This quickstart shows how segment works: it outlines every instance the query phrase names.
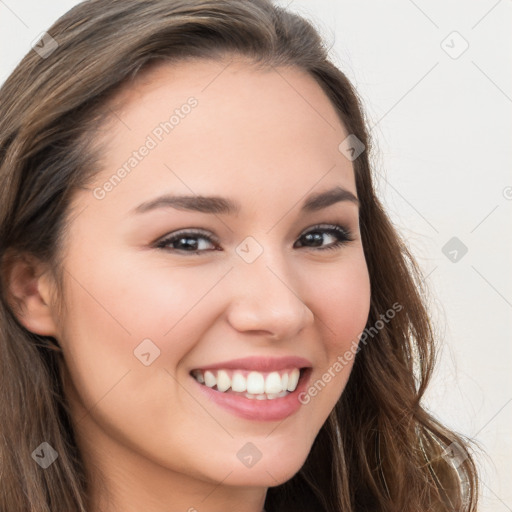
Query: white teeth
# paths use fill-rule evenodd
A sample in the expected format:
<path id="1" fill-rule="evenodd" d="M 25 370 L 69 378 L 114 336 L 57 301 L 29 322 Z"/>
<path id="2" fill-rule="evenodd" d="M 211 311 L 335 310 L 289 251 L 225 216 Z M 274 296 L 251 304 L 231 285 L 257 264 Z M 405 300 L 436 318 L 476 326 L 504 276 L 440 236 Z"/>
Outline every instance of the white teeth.
<path id="1" fill-rule="evenodd" d="M 231 386 L 232 390 L 236 392 L 245 392 L 247 389 L 247 385 L 245 377 L 239 372 L 235 372 L 232 379 Z"/>
<path id="2" fill-rule="evenodd" d="M 204 374 L 205 385 L 212 388 L 213 387 L 216 385 L 217 381 L 216 377 L 215 376 L 212 372 L 208 371 L 207 370 Z"/>
<path id="3" fill-rule="evenodd" d="M 278 393 L 283 390 L 280 376 L 278 372 L 271 372 L 265 380 L 265 393 L 269 394 Z"/>
<path id="4" fill-rule="evenodd" d="M 260 394 L 264 393 L 265 389 L 265 382 L 264 378 L 262 374 L 257 372 L 250 372 L 247 378 L 247 392 L 253 394 Z"/>
<path id="5" fill-rule="evenodd" d="M 298 382 L 300 374 L 299 370 L 295 368 L 296 369 L 293 369 L 289 377 L 287 388 L 288 391 L 293 391 L 296 389 Z"/>
<path id="6" fill-rule="evenodd" d="M 282 375 L 276 371 L 264 374 L 256 371 L 246 372 L 239 370 L 234 371 L 221 369 L 217 370 L 208 370 L 204 371 L 198 370 L 194 371 L 192 375 L 197 381 L 211 388 L 216 387 L 219 392 L 225 392 L 231 389 L 233 392 L 246 393 L 245 396 L 252 399 L 272 399 L 284 396 L 289 392 L 293 392 L 297 387 L 300 376 L 300 369 L 296 369 L 284 371 Z"/>
<path id="7" fill-rule="evenodd" d="M 219 370 L 217 376 L 217 390 L 223 392 L 227 390 L 231 387 L 231 380 L 229 376 L 226 371 L 222 370 Z"/>

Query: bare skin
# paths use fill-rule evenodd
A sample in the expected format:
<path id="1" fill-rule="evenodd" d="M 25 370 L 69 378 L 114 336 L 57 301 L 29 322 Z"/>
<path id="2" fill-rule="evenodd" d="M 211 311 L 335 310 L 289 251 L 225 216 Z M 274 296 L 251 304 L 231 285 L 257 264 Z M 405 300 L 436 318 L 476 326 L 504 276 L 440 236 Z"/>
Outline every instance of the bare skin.
<path id="1" fill-rule="evenodd" d="M 42 267 L 29 272 L 21 261 L 12 279 L 12 291 L 25 306 L 21 322 L 35 333 L 54 336 L 62 347 L 66 373 L 65 389 L 93 485 L 93 512 L 223 512 L 230 510 L 261 512 L 268 487 L 288 481 L 303 465 L 315 438 L 344 389 L 352 367 L 349 361 L 311 401 L 280 422 L 243 419 L 207 399 L 190 373 L 191 369 L 246 356 L 301 356 L 312 363 L 311 384 L 318 380 L 353 344 L 365 327 L 370 305 L 370 284 L 360 236 L 357 203 L 346 200 L 307 214 L 299 210 L 307 196 L 339 186 L 357 196 L 352 163 L 337 148 L 348 134 L 322 90 L 310 75 L 293 68 L 258 70 L 244 60 L 231 62 L 193 61 L 153 68 L 118 97 L 125 102 L 108 131 L 100 135 L 107 144 L 102 170 L 89 189 L 74 194 L 74 216 L 65 249 L 65 314 L 57 315 L 54 284 Z M 193 212 L 164 207 L 137 214 L 132 209 L 165 193 L 227 197 L 240 203 L 239 214 Z M 150 136 L 158 143 L 114 186 L 104 185 Z M 154 129 L 191 97 L 198 102 L 158 141 Z M 161 351 L 158 357 L 146 367 L 133 352 L 147 338 Z M 262 458 L 249 468 L 236 455 L 249 441 L 257 447 Z M 317 224 L 339 225 L 349 230 L 353 239 L 330 250 L 319 249 L 335 245 L 338 235 Z M 159 248 L 154 245 L 172 232 L 200 229 L 202 235 L 191 235 Z M 261 248 L 261 254 L 249 264 L 236 250 L 248 236 L 255 240 L 245 247 L 252 255 Z M 304 236 L 309 230 L 317 232 L 317 242 Z M 216 237 L 213 243 L 202 236 Z"/>

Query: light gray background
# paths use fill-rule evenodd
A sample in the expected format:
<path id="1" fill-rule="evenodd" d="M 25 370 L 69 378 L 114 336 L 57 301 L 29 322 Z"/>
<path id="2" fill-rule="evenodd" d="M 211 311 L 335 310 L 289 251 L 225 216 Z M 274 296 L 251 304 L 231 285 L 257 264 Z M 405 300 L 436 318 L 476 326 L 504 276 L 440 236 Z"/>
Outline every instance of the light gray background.
<path id="1" fill-rule="evenodd" d="M 512 33 L 511 29 L 512 0 L 454 1 L 399 0 L 377 1 L 281 0 L 277 2 L 312 19 L 328 42 L 334 60 L 354 83 L 364 101 L 377 151 L 374 164 L 379 177 L 378 189 L 398 229 L 403 233 L 421 266 L 432 295 L 432 316 L 442 336 L 443 350 L 425 405 L 450 427 L 478 441 L 486 453 L 480 459 L 483 497 L 479 511 L 488 512 L 512 511 L 512 385 L 511 381 L 512 283 L 512 177 L 510 170 L 512 159 Z M 2 83 L 34 41 L 54 20 L 78 2 L 70 0 L 37 1 L 0 0 L 0 79 Z M 441 250 L 455 236 L 469 249 L 453 263 Z"/>

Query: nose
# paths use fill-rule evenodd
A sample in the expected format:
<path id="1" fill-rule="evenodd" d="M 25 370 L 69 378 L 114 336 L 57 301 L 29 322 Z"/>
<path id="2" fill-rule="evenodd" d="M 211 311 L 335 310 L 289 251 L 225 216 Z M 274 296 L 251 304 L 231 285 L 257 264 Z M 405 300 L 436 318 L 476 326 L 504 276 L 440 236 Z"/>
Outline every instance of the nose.
<path id="1" fill-rule="evenodd" d="M 248 263 L 242 260 L 238 261 L 230 276 L 230 302 L 227 315 L 228 321 L 233 328 L 240 332 L 256 334 L 274 339 L 285 339 L 294 337 L 306 327 L 312 324 L 314 320 L 313 313 L 306 303 L 308 297 L 302 297 L 300 291 L 300 279 L 283 257 L 273 257 L 265 250 L 254 262 Z"/>

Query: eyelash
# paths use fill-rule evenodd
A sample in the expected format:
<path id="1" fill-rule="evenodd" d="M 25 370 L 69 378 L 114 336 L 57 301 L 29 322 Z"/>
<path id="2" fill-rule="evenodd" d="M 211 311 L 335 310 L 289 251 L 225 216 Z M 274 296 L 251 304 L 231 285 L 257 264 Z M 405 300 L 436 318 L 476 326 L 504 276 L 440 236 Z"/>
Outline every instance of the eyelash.
<path id="1" fill-rule="evenodd" d="M 327 251 L 339 249 L 349 242 L 354 241 L 351 231 L 345 227 L 335 224 L 321 224 L 313 226 L 309 231 L 302 234 L 300 238 L 309 234 L 321 232 L 338 236 L 339 240 L 325 247 L 309 247 L 317 251 Z M 213 244 L 220 243 L 216 237 L 210 236 L 201 231 L 190 229 L 175 233 L 163 239 L 156 244 L 156 248 L 165 250 L 178 251 L 193 254 L 199 254 L 205 252 L 204 250 L 193 250 L 189 251 L 182 249 L 178 249 L 168 248 L 167 245 L 185 238 L 202 238 Z"/>

